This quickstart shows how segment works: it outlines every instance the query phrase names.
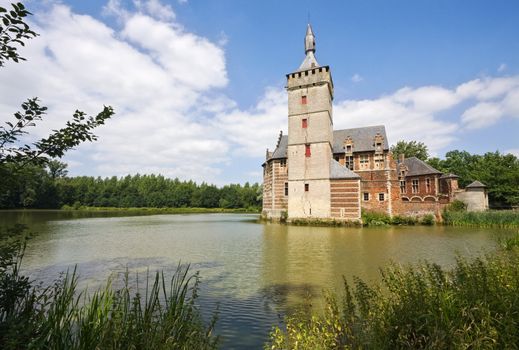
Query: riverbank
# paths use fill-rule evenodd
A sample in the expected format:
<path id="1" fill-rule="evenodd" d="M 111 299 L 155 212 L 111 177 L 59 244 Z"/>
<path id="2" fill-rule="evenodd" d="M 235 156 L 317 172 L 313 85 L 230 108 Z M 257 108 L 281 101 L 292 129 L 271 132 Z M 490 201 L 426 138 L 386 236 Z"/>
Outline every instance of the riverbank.
<path id="1" fill-rule="evenodd" d="M 504 228 L 508 229 L 513 228 L 519 228 L 519 211 L 515 210 L 488 210 L 490 211 L 478 212 L 456 211 L 444 211 L 442 214 L 443 224 L 453 226 L 479 227 L 484 228 Z"/>
<path id="2" fill-rule="evenodd" d="M 202 214 L 217 213 L 259 213 L 258 208 L 193 208 L 189 207 L 173 208 L 161 208 L 139 207 L 128 207 L 124 208 L 114 207 L 92 207 L 86 206 L 74 207 L 65 205 L 60 209 L 1 209 L 0 211 L 17 211 L 21 210 L 36 211 L 55 211 L 64 212 L 68 211 L 79 212 L 91 212 L 122 213 L 126 212 L 131 213 L 140 213 L 153 215 L 154 214 L 181 214 L 198 213 Z"/>

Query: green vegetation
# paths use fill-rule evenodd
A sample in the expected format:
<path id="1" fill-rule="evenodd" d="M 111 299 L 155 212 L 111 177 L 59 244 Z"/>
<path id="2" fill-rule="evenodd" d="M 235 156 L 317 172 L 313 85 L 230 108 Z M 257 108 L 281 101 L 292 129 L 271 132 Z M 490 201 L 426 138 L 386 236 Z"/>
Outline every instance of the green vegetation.
<path id="1" fill-rule="evenodd" d="M 416 224 L 425 225 L 435 225 L 436 220 L 433 214 L 429 214 L 419 217 L 404 216 L 396 215 L 392 217 L 384 213 L 369 211 L 362 211 L 362 219 L 363 225 L 368 226 L 377 226 L 400 225 L 418 225 Z"/>
<path id="2" fill-rule="evenodd" d="M 260 210 L 262 190 L 259 184 L 231 184 L 219 188 L 214 185 L 198 184 L 192 181 L 183 181 L 166 178 L 160 175 L 137 175 L 120 178 L 114 177 L 109 178 L 79 177 L 66 177 L 66 164 L 53 161 L 44 166 L 30 164 L 14 173 L 8 173 L 5 178 L 10 182 L 10 186 L 0 193 L 0 209 L 23 208 L 53 209 L 62 207 L 78 209 L 82 207 L 143 208 L 197 208 L 228 209 L 244 209 L 251 212 Z M 8 169 L 11 165 L 7 165 L 3 168 Z"/>
<path id="3" fill-rule="evenodd" d="M 202 213 L 256 213 L 258 212 L 257 208 L 198 208 L 194 207 L 172 208 L 137 208 L 133 207 L 129 208 L 105 207 L 73 207 L 65 205 L 60 209 L 65 210 L 70 210 L 92 212 L 135 212 L 149 214 L 179 214 Z"/>
<path id="4" fill-rule="evenodd" d="M 497 211 L 493 210 L 481 212 L 453 211 L 447 210 L 442 213 L 444 224 L 448 225 L 457 226 L 480 227 L 511 228 L 515 228 L 519 227 L 519 211 L 509 210 L 503 210 Z"/>
<path id="5" fill-rule="evenodd" d="M 461 187 L 465 187 L 475 180 L 479 180 L 487 186 L 490 206 L 494 208 L 508 208 L 519 205 L 519 160 L 515 155 L 509 154 L 502 154 L 498 151 L 494 152 L 488 152 L 482 155 L 471 154 L 465 151 L 454 150 L 446 153 L 445 159 L 432 158 L 427 161 L 433 167 L 445 173 L 453 173 L 459 176 L 459 183 Z"/>
<path id="6" fill-rule="evenodd" d="M 75 271 L 68 272 L 47 288 L 34 284 L 26 277 L 19 273 L 27 237 L 22 235 L 23 227 L 18 226 L 11 229 L 0 231 L 0 348 L 5 349 L 200 349 L 216 349 L 218 338 L 213 335 L 216 313 L 208 324 L 204 323 L 196 303 L 199 286 L 199 274 L 189 274 L 189 267 L 179 265 L 171 280 L 167 281 L 163 274 L 156 273 L 155 277 L 146 276 L 145 286 L 129 287 L 127 273 L 122 289 L 115 290 L 109 282 L 105 288 L 91 293 L 77 291 L 77 275 Z"/>
<path id="7" fill-rule="evenodd" d="M 327 219 L 323 219 L 316 218 L 312 219 L 294 219 L 290 221 L 290 224 L 297 226 L 330 226 L 339 227 L 344 226 L 348 227 L 355 226 L 359 226 L 362 224 L 358 221 L 345 220 Z"/>
<path id="8" fill-rule="evenodd" d="M 423 263 L 415 267 L 392 265 L 382 271 L 382 282 L 371 287 L 359 279 L 355 280 L 353 289 L 344 281 L 344 294 L 340 303 L 333 294 L 326 294 L 324 311 L 311 313 L 302 309 L 286 318 L 286 328 L 274 327 L 265 349 L 410 349 L 517 348 L 519 344 L 519 234 L 504 244 L 507 249 L 472 261 L 459 257 L 453 269 L 446 270 L 435 264 Z"/>
<path id="9" fill-rule="evenodd" d="M 390 150 L 393 154 L 394 159 L 399 159 L 399 157 L 402 153 L 406 158 L 415 157 L 424 161 L 429 158 L 428 148 L 424 143 L 415 141 L 408 141 L 410 142 L 402 141 L 398 141 L 396 144 L 390 147 Z"/>

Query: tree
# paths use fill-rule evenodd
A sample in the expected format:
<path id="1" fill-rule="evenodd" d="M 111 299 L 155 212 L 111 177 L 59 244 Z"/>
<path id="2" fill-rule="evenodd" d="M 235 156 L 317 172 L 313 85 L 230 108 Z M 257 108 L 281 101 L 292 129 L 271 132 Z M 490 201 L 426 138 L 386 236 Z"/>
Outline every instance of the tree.
<path id="1" fill-rule="evenodd" d="M 27 129 L 43 119 L 47 109 L 39 104 L 38 98 L 32 98 L 21 104 L 22 110 L 15 113 L 12 121 L 7 121 L 5 126 L 0 126 L 0 179 L 0 203 L 8 197 L 9 189 L 17 183 L 16 176 L 20 174 L 20 170 L 29 165 L 42 167 L 53 159 L 62 157 L 65 152 L 85 141 L 94 141 L 98 139 L 91 131 L 101 125 L 114 114 L 112 107 L 104 106 L 103 110 L 94 117 L 87 116 L 84 112 L 77 110 L 63 128 L 51 132 L 49 136 L 36 141 L 31 144 L 20 144 L 22 136 L 28 134 Z M 29 28 L 28 24 L 24 22 L 24 18 L 31 14 L 21 3 L 11 4 L 12 11 L 0 6 L 0 68 L 9 60 L 16 62 L 25 59 L 19 55 L 16 45 L 25 46 L 24 41 L 39 35 Z M 22 202 L 29 204 L 33 202 L 32 191 L 27 190 L 28 198 Z"/>
<path id="2" fill-rule="evenodd" d="M 57 160 L 50 160 L 47 164 L 47 169 L 52 180 L 53 179 L 54 180 L 58 178 L 62 178 L 67 176 L 68 172 L 66 169 L 67 168 L 67 164 L 63 162 L 61 162 Z"/>
<path id="3" fill-rule="evenodd" d="M 31 30 L 27 24 L 22 20 L 27 16 L 32 14 L 25 9 L 24 5 L 20 2 L 11 4 L 12 9 L 8 11 L 5 7 L 0 7 L 0 32 L 0 67 L 4 65 L 5 61 L 10 60 L 16 62 L 26 59 L 20 56 L 17 50 L 17 45 L 25 46 L 24 40 L 30 39 L 38 36 L 35 32 Z"/>
<path id="4" fill-rule="evenodd" d="M 393 154 L 394 159 L 398 159 L 401 154 L 402 154 L 407 158 L 411 157 L 415 157 L 424 161 L 429 157 L 428 149 L 426 145 L 422 142 L 412 141 L 406 142 L 408 141 L 398 141 L 396 145 L 391 146 L 390 150 Z"/>

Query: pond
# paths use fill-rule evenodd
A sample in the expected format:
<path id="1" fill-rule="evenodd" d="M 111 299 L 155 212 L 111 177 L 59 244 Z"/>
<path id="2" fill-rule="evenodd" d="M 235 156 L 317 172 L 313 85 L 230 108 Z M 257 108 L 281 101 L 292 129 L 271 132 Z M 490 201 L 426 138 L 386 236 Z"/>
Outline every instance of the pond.
<path id="1" fill-rule="evenodd" d="M 0 227 L 18 222 L 27 224 L 35 235 L 29 242 L 24 260 L 23 270 L 35 280 L 50 283 L 62 272 L 77 265 L 81 280 L 80 286 L 92 289 L 104 285 L 108 276 L 118 276 L 128 270 L 143 276 L 149 271 L 163 270 L 170 276 L 179 262 L 191 264 L 192 271 L 200 271 L 202 282 L 200 304 L 208 316 L 219 304 L 219 316 L 217 327 L 223 349 L 239 349 L 262 348 L 272 326 L 280 324 L 285 311 L 307 299 L 319 303 L 322 289 L 341 291 L 342 275 L 351 280 L 355 275 L 367 281 L 379 280 L 379 269 L 392 261 L 399 263 L 414 263 L 424 259 L 446 266 L 453 264 L 457 253 L 464 256 L 476 256 L 496 248 L 499 238 L 510 233 L 503 230 L 424 226 L 369 228 L 304 227 L 259 222 L 256 214 L 207 214 L 126 216 L 122 213 L 43 211 L 2 211 L 0 215 Z"/>

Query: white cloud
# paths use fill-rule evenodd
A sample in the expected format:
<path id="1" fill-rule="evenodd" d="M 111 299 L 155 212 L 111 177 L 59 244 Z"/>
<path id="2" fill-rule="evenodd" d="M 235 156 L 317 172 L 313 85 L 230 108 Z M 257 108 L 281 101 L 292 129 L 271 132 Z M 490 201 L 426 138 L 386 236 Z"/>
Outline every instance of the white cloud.
<path id="1" fill-rule="evenodd" d="M 71 174 L 78 163 L 91 164 L 91 174 L 114 175 L 151 171 L 160 172 L 167 175 L 211 181 L 220 173 L 220 164 L 228 159 L 229 143 L 203 120 L 209 112 L 221 111 L 235 106 L 234 102 L 214 91 L 227 84 L 224 52 L 219 46 L 204 38 L 185 31 L 173 21 L 173 12 L 156 1 L 136 1 L 137 11 L 132 13 L 121 7 L 116 0 L 107 4 L 112 14 L 118 14 L 122 28 L 116 31 L 90 16 L 74 14 L 66 5 L 52 4 L 48 11 L 36 14 L 32 19 L 38 22 L 32 25 L 40 35 L 23 50 L 29 61 L 19 64 L 10 64 L 0 72 L 2 82 L 9 82 L 0 85 L 0 112 L 2 116 L 11 115 L 25 98 L 38 95 L 49 108 L 49 113 L 41 127 L 34 130 L 34 136 L 42 136 L 50 129 L 62 126 L 76 108 L 80 108 L 91 114 L 99 112 L 104 104 L 113 106 L 117 115 L 95 133 L 99 135 L 99 142 L 81 145 L 78 151 L 71 153 Z"/>
<path id="2" fill-rule="evenodd" d="M 351 81 L 355 83 L 358 83 L 363 81 L 365 79 L 362 76 L 357 73 L 355 74 L 351 77 Z"/>
<path id="3" fill-rule="evenodd" d="M 500 106 L 495 103 L 482 102 L 466 110 L 462 115 L 461 119 L 466 126 L 470 129 L 477 129 L 491 125 L 495 123 L 499 119 L 503 116 L 503 112 Z"/>
<path id="4" fill-rule="evenodd" d="M 115 29 L 92 17 L 73 13 L 69 7 L 56 3 L 33 17 L 35 29 L 41 34 L 22 50 L 28 61 L 18 64 L 9 64 L 0 71 L 0 117 L 10 116 L 27 97 L 39 96 L 50 109 L 44 124 L 34 130 L 34 135 L 42 136 L 50 129 L 61 127 L 77 107 L 93 115 L 101 110 L 103 104 L 113 106 L 117 114 L 107 125 L 95 131 L 100 140 L 92 144 L 84 144 L 68 156 L 72 175 L 77 168 L 101 176 L 154 172 L 169 176 L 224 183 L 225 167 L 238 157 L 257 157 L 259 164 L 267 147 L 273 149 L 280 129 L 287 132 L 287 95 L 282 87 L 268 87 L 254 106 L 244 109 L 222 91 L 228 82 L 223 41 L 216 43 L 190 32 L 176 21 L 173 8 L 156 0 L 134 1 L 136 11 L 124 8 L 118 0 L 109 0 L 104 12 L 117 17 L 119 26 Z M 519 76 L 504 77 L 484 77 L 465 82 L 454 88 L 437 86 L 405 87 L 371 99 L 334 101 L 334 129 L 385 124 L 391 143 L 401 139 L 424 141 L 434 154 L 451 143 L 460 128 L 471 129 L 485 127 L 508 117 L 519 117 Z M 245 174 L 261 177 L 256 170 L 244 169 Z M 362 77 L 356 73 L 351 80 L 362 81 Z"/>
<path id="5" fill-rule="evenodd" d="M 498 72 L 503 72 L 507 69 L 507 65 L 505 63 L 501 63 L 498 68 L 498 70 L 497 68 Z"/>

